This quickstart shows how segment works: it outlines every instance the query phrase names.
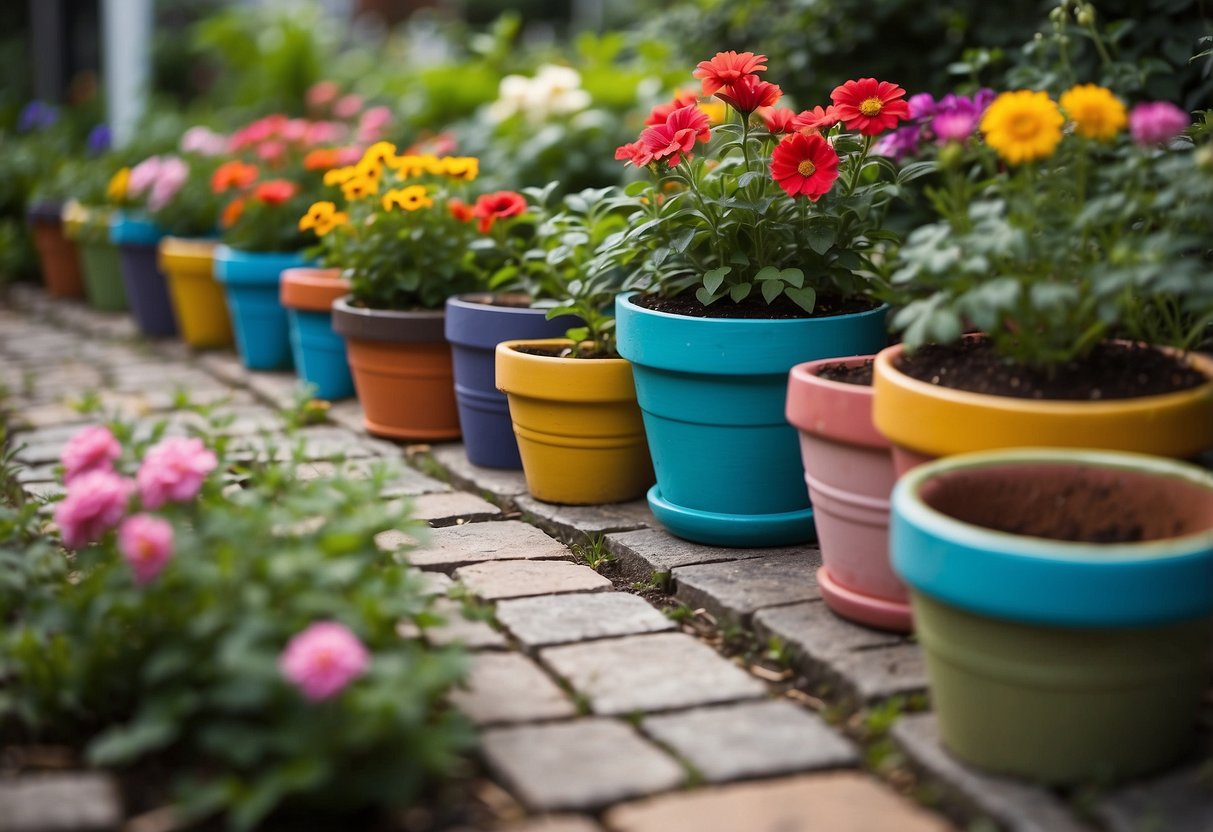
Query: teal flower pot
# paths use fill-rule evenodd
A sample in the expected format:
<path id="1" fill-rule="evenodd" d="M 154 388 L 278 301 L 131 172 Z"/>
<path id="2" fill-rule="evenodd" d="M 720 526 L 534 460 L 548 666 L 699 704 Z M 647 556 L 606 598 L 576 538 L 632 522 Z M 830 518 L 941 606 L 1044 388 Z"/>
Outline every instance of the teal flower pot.
<path id="1" fill-rule="evenodd" d="M 648 310 L 633 303 L 631 293 L 616 298 L 618 352 L 631 363 L 657 481 L 647 494 L 651 511 L 672 534 L 702 544 L 736 547 L 777 546 L 812 541 L 815 537 L 813 516 L 804 484 L 797 433 L 784 417 L 788 374 L 793 365 L 814 359 L 875 353 L 886 344 L 885 307 L 850 315 L 792 320 L 696 318 Z"/>
<path id="2" fill-rule="evenodd" d="M 294 367 L 287 311 L 280 301 L 280 277 L 285 269 L 307 265 L 307 259 L 299 252 L 247 252 L 221 245 L 216 247 L 214 257 L 215 277 L 223 286 L 232 320 L 238 353 L 244 366 L 253 370 L 286 370 Z"/>

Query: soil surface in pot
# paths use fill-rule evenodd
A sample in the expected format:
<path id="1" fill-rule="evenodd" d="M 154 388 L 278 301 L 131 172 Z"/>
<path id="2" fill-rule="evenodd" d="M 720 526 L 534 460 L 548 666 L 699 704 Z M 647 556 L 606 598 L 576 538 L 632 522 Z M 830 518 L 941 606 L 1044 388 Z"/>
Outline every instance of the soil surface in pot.
<path id="1" fill-rule="evenodd" d="M 1213 500 L 1206 489 L 1176 477 L 1163 477 L 1133 470 L 1099 466 L 1040 462 L 964 468 L 935 477 L 921 486 L 920 497 L 927 505 L 952 518 L 992 530 L 1052 540 L 1108 544 L 1162 540 L 1213 529 Z"/>
<path id="2" fill-rule="evenodd" d="M 840 364 L 823 366 L 817 373 L 818 377 L 826 380 L 863 386 L 871 386 L 873 382 L 873 375 L 874 359 L 868 359 L 861 364 L 851 365 Z"/>
<path id="3" fill-rule="evenodd" d="M 513 308 L 531 308 L 531 297 L 524 293 L 477 293 L 460 296 L 459 300 L 466 302 L 489 306 Z"/>
<path id="4" fill-rule="evenodd" d="M 571 347 L 552 348 L 548 347 L 527 347 L 513 346 L 512 350 L 530 355 L 558 358 L 601 359 L 619 358 L 618 355 L 602 352 L 584 353 L 575 353 Z"/>
<path id="5" fill-rule="evenodd" d="M 1181 360 L 1148 346 L 1107 342 L 1098 344 L 1084 360 L 1068 362 L 1057 367 L 1051 373 L 1010 363 L 995 353 L 991 342 L 979 339 L 971 339 L 950 345 L 925 345 L 910 355 L 902 355 L 896 369 L 914 378 L 932 384 L 970 392 L 1029 399 L 1056 400 L 1095 400 L 1123 399 L 1176 392 L 1197 387 L 1209 381 L 1204 375 Z"/>
<path id="6" fill-rule="evenodd" d="M 828 317 L 866 312 L 876 308 L 878 304 L 864 298 L 845 298 L 829 295 L 818 295 L 813 313 L 807 313 L 785 295 L 780 295 L 769 305 L 758 292 L 737 303 L 726 297 L 706 307 L 695 297 L 693 292 L 685 292 L 677 296 L 668 298 L 652 294 L 635 295 L 631 301 L 642 308 L 665 313 L 704 318 L 757 319 L 795 319 Z"/>

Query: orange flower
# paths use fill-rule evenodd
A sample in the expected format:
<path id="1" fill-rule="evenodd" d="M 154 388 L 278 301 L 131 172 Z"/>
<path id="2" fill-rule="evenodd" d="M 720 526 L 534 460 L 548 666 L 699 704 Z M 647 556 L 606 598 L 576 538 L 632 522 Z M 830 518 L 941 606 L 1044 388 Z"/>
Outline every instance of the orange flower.
<path id="1" fill-rule="evenodd" d="M 483 195 L 478 198 L 473 209 L 473 215 L 479 218 L 478 230 L 483 234 L 490 230 L 495 220 L 508 218 L 522 214 L 527 208 L 526 199 L 521 194 L 510 191 L 500 191 Z"/>
<path id="2" fill-rule="evenodd" d="M 458 222 L 468 222 L 475 217 L 475 212 L 474 207 L 457 198 L 453 198 L 448 201 L 447 206 L 450 213 Z"/>
<path id="3" fill-rule="evenodd" d="M 223 193 L 233 188 L 242 189 L 249 187 L 257 178 L 259 172 L 257 166 L 236 160 L 225 163 L 215 170 L 211 180 L 211 185 L 213 193 Z"/>
<path id="4" fill-rule="evenodd" d="M 220 221 L 223 228 L 229 228 L 235 224 L 243 214 L 245 207 L 245 199 L 242 197 L 238 197 L 227 204 L 223 210 Z"/>
<path id="5" fill-rule="evenodd" d="M 703 95 L 708 96 L 716 94 L 718 90 L 734 83 L 743 77 L 767 69 L 765 63 L 767 59 L 765 55 L 756 55 L 750 52 L 738 53 L 734 51 L 718 52 L 710 61 L 700 62 L 693 73 L 694 77 L 701 79 L 703 86 Z"/>
<path id="6" fill-rule="evenodd" d="M 261 183 L 253 190 L 252 198 L 264 203 L 274 205 L 283 203 L 290 199 L 298 193 L 299 189 L 295 183 L 285 179 L 276 179 Z"/>
<path id="7" fill-rule="evenodd" d="M 807 135 L 800 133 L 795 133 L 781 142 L 773 149 L 770 168 L 772 177 L 790 197 L 805 196 L 815 202 L 830 189 L 838 177 L 839 157 L 827 141 L 818 134 Z"/>
<path id="8" fill-rule="evenodd" d="M 870 78 L 849 81 L 837 88 L 830 94 L 839 118 L 850 129 L 854 129 L 866 136 L 873 136 L 897 126 L 899 120 L 909 118 L 909 104 L 902 99 L 906 91 L 898 85 Z"/>
<path id="9" fill-rule="evenodd" d="M 762 80 L 755 75 L 745 75 L 733 83 L 718 90 L 716 96 L 729 104 L 745 117 L 761 107 L 773 107 L 782 95 L 781 87 Z"/>
<path id="10" fill-rule="evenodd" d="M 339 163 L 339 154 L 337 149 L 333 148 L 320 148 L 311 151 L 306 155 L 303 161 L 304 168 L 309 171 L 329 170 L 337 167 Z"/>

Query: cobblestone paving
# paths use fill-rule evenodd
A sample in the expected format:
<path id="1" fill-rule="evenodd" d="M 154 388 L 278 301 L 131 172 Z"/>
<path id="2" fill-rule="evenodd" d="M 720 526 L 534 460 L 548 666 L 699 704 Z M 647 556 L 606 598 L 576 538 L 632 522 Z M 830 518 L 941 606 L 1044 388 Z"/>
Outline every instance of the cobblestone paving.
<path id="1" fill-rule="evenodd" d="M 481 730 L 480 761 L 500 788 L 497 829 L 516 832 L 928 832 L 950 829 L 1035 831 L 1206 832 L 1213 829 L 1213 775 L 1199 768 L 1208 751 L 1162 777 L 1107 793 L 1067 795 L 973 771 L 943 751 L 928 703 L 923 659 L 914 640 L 846 623 L 825 609 L 813 576 L 820 554 L 811 547 L 745 550 L 706 547 L 675 539 L 657 525 L 642 502 L 600 507 L 554 506 L 529 498 L 521 472 L 478 469 L 467 462 L 458 443 L 406 448 L 365 435 L 356 401 L 334 403 L 328 424 L 300 429 L 287 445 L 280 411 L 298 401 L 292 374 L 247 372 L 231 352 L 194 354 L 177 343 L 138 340 L 128 316 L 96 313 L 77 303 L 51 302 L 38 291 L 17 286 L 0 303 L 0 377 L 25 489 L 41 497 L 57 494 L 53 468 L 63 443 L 87 420 L 72 404 L 88 396 L 146 430 L 163 419 L 169 432 L 184 432 L 195 415 L 179 409 L 183 390 L 193 402 L 214 402 L 242 454 L 288 458 L 290 446 L 303 442 L 302 477 L 364 477 L 370 462 L 387 458 L 409 461 L 382 496 L 411 499 L 416 514 L 433 525 L 432 538 L 410 556 L 437 595 L 467 593 L 493 605 L 493 622 L 463 619 L 457 600 L 439 599 L 449 622 L 416 635 L 435 643 L 463 642 L 472 652 L 470 679 L 451 699 Z M 70 774 L 0 779 L 0 827 L 9 830 L 118 828 L 122 812 L 116 788 L 101 774 Z M 409 541 L 391 531 L 377 540 L 386 551 Z M 596 571 L 587 565 L 586 551 L 606 556 Z"/>

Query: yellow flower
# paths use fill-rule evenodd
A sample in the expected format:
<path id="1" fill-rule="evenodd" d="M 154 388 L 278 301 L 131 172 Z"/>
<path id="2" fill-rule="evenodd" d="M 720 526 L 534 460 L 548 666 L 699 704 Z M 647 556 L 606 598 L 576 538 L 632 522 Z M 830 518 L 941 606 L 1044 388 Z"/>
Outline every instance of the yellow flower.
<path id="1" fill-rule="evenodd" d="M 119 202 L 125 198 L 127 193 L 130 175 L 130 167 L 123 167 L 114 174 L 108 183 L 106 193 L 108 199 L 113 202 Z"/>
<path id="2" fill-rule="evenodd" d="M 441 174 L 444 170 L 437 157 L 430 154 L 421 155 L 407 154 L 387 161 L 387 165 L 395 170 L 400 178 L 407 179 L 416 177 L 425 173 L 434 174 Z"/>
<path id="3" fill-rule="evenodd" d="M 354 178 L 362 177 L 373 180 L 377 183 L 382 176 L 383 170 L 383 165 L 374 159 L 365 157 L 354 166 Z"/>
<path id="4" fill-rule="evenodd" d="M 351 179 L 355 174 L 355 168 L 351 165 L 330 170 L 325 173 L 323 180 L 324 184 L 329 186 L 338 185 L 343 185 Z"/>
<path id="5" fill-rule="evenodd" d="M 433 200 L 428 196 L 426 187 L 422 185 L 414 185 L 399 189 L 393 189 L 386 192 L 382 198 L 383 209 L 390 212 L 396 206 L 406 211 L 415 211 L 423 207 L 429 207 L 433 205 Z"/>
<path id="6" fill-rule="evenodd" d="M 1126 107 L 1108 89 L 1092 84 L 1073 86 L 1058 99 L 1062 108 L 1073 123 L 1076 133 L 1087 138 L 1104 141 L 1112 139 L 1127 123 Z"/>
<path id="7" fill-rule="evenodd" d="M 349 179 L 341 184 L 343 195 L 347 201 L 353 201 L 377 194 L 379 190 L 379 179 L 360 175 Z"/>
<path id="8" fill-rule="evenodd" d="M 1063 117 L 1057 106 L 1046 93 L 1021 90 L 1000 94 L 988 108 L 982 119 L 980 127 L 989 145 L 1007 162 L 1014 164 L 1045 158 L 1051 155 L 1062 138 Z"/>
<path id="9" fill-rule="evenodd" d="M 708 118 L 710 124 L 715 125 L 721 124 L 725 121 L 727 114 L 727 108 L 726 104 L 720 101 L 713 100 L 706 102 L 700 102 L 697 106 Z"/>
<path id="10" fill-rule="evenodd" d="M 348 215 L 344 212 L 337 211 L 335 203 L 328 201 L 321 201 L 312 204 L 307 213 L 300 219 L 298 224 L 299 230 L 304 231 L 311 229 L 319 236 L 324 236 L 338 226 L 348 223 Z"/>
<path id="11" fill-rule="evenodd" d="M 470 182 L 477 178 L 479 171 L 479 159 L 475 157 L 443 157 L 439 162 L 443 173 L 452 178 Z"/>
<path id="12" fill-rule="evenodd" d="M 369 163 L 381 168 L 381 166 L 395 158 L 397 149 L 395 145 L 386 141 L 380 141 L 371 145 L 364 153 L 361 160 L 363 164 Z"/>

